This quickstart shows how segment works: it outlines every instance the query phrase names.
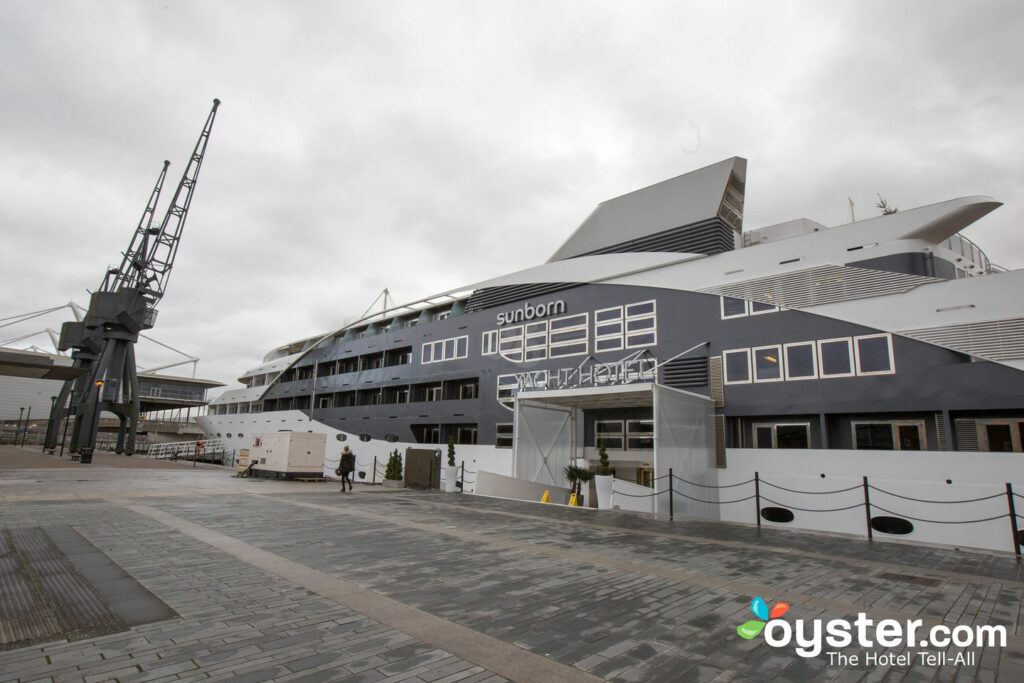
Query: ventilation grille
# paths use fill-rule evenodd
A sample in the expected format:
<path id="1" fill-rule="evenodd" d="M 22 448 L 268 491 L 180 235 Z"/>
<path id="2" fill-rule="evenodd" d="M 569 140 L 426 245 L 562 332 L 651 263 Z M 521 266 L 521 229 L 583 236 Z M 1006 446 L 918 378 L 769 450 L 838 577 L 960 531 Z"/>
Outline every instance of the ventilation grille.
<path id="1" fill-rule="evenodd" d="M 466 305 L 466 311 L 471 312 L 508 304 L 580 286 L 580 283 L 540 283 L 486 288 L 475 291 L 468 299 Z"/>
<path id="2" fill-rule="evenodd" d="M 905 292 L 924 284 L 943 281 L 941 279 L 847 266 L 826 265 L 699 290 L 699 292 L 755 301 L 790 308 L 800 308 Z"/>
<path id="3" fill-rule="evenodd" d="M 712 389 L 712 398 L 717 408 L 721 408 L 725 406 L 724 395 L 723 366 L 721 355 L 710 358 L 711 387 Z"/>
<path id="4" fill-rule="evenodd" d="M 939 451 L 950 451 L 950 446 L 944 418 L 942 412 L 936 412 L 935 416 L 936 430 L 937 432 Z"/>
<path id="5" fill-rule="evenodd" d="M 641 252 L 669 252 L 690 253 L 711 255 L 733 250 L 735 246 L 735 232 L 725 221 L 716 217 L 610 246 L 588 252 L 582 255 Z M 741 221 L 741 217 L 730 216 L 730 218 Z"/>
<path id="6" fill-rule="evenodd" d="M 963 451 L 979 451 L 978 424 L 976 420 L 970 419 L 954 419 L 958 450 Z"/>
<path id="7" fill-rule="evenodd" d="M 726 452 L 726 417 L 723 415 L 714 415 L 715 439 L 715 444 L 716 468 L 723 469 L 727 467 Z"/>
<path id="8" fill-rule="evenodd" d="M 964 353 L 996 361 L 1016 360 L 1024 358 L 1024 318 L 1000 320 L 952 325 L 942 327 L 928 328 L 900 331 L 899 334 Z"/>
<path id="9" fill-rule="evenodd" d="M 685 358 L 677 359 L 665 364 L 662 368 L 662 383 L 668 386 L 676 388 L 689 387 L 699 387 L 709 385 L 709 365 L 707 356 L 702 358 Z"/>

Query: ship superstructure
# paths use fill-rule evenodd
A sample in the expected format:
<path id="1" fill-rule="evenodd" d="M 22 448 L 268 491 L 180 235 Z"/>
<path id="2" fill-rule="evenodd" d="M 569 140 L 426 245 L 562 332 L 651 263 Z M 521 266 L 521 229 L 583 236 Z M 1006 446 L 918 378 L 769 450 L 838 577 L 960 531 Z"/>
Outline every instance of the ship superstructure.
<path id="1" fill-rule="evenodd" d="M 664 463 L 675 462 L 703 482 L 728 482 L 764 460 L 761 471 L 814 452 L 822 472 L 799 471 L 796 464 L 779 476 L 826 478 L 829 465 L 859 459 L 867 468 L 908 461 L 909 453 L 1021 452 L 1024 439 L 1024 303 L 1008 293 L 1024 291 L 1024 271 L 1003 271 L 960 232 L 1000 205 L 989 197 L 965 197 L 831 228 L 804 218 L 744 232 L 745 159 L 733 158 L 602 203 L 545 264 L 375 313 L 333 332 L 280 347 L 242 379 L 247 388 L 229 391 L 213 402 L 203 426 L 212 437 L 235 439 L 241 448 L 253 433 L 283 429 L 324 431 L 330 434 L 326 470 L 345 440 L 366 460 L 408 447 L 431 448 L 453 439 L 470 467 L 543 484 L 562 485 L 561 464 L 581 457 L 592 465 L 603 442 L 619 477 L 648 487 L 664 474 Z M 679 445 L 682 432 L 668 404 L 699 406 L 702 456 Z M 563 414 L 565 423 L 538 427 L 538 412 L 522 412 L 521 403 Z M 674 439 L 674 455 L 657 454 Z"/>

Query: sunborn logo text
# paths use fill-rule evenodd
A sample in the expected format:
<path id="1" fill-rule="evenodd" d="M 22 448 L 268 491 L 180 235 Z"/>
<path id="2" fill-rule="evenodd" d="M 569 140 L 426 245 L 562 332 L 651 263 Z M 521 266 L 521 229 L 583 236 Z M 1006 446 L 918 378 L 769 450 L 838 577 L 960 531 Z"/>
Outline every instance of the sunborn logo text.
<path id="1" fill-rule="evenodd" d="M 737 632 L 742 638 L 750 640 L 762 633 L 766 644 L 775 648 L 788 647 L 795 641 L 795 653 L 804 658 L 818 657 L 826 646 L 836 649 L 856 644 L 863 649 L 912 647 L 921 648 L 945 648 L 951 645 L 960 648 L 1006 646 L 1006 626 L 958 625 L 951 627 L 941 623 L 926 629 L 923 619 L 910 619 L 903 622 L 893 619 L 882 619 L 877 623 L 862 612 L 852 622 L 846 619 L 812 620 L 808 622 L 799 618 L 792 624 L 780 618 L 790 609 L 788 603 L 778 602 L 770 611 L 762 597 L 755 597 L 750 609 L 758 619 L 748 621 L 737 627 Z M 945 663 L 945 653 L 923 651 L 916 654 L 923 664 L 930 665 Z M 858 664 L 858 656 L 828 651 L 830 664 Z M 864 664 L 884 663 L 880 654 L 868 652 L 864 656 Z M 905 665 L 910 663 L 911 654 L 906 652 L 889 657 L 900 657 L 888 663 Z M 959 653 L 954 663 L 971 663 Z"/>

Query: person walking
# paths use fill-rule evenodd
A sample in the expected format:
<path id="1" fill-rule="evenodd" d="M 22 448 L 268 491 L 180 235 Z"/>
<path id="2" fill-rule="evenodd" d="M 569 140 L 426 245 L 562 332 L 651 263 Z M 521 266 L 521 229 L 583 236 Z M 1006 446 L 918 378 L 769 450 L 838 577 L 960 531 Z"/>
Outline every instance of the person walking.
<path id="1" fill-rule="evenodd" d="M 345 484 L 348 483 L 348 490 L 351 491 L 353 486 L 351 477 L 355 467 L 355 455 L 346 444 L 343 449 L 341 456 L 338 472 L 341 476 L 342 484 L 341 492 L 345 492 Z"/>

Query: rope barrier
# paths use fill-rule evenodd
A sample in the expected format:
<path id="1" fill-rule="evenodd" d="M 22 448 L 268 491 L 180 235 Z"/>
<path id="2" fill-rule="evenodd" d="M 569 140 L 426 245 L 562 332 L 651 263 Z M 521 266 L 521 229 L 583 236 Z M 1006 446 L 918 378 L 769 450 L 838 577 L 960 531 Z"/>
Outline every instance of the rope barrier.
<path id="1" fill-rule="evenodd" d="M 668 489 L 648 494 L 631 494 L 623 492 L 615 491 L 613 488 L 612 493 L 629 497 L 637 498 L 646 497 L 651 497 L 665 493 L 669 490 Z"/>
<path id="2" fill-rule="evenodd" d="M 864 505 L 863 501 L 854 505 L 838 508 L 830 509 L 807 509 L 781 503 L 768 498 L 762 495 L 761 500 L 768 502 L 783 508 L 807 512 L 832 512 L 843 511 L 857 508 L 865 506 Z M 876 507 L 873 504 L 872 507 Z"/>
<path id="3" fill-rule="evenodd" d="M 953 500 L 932 500 L 915 498 L 893 493 L 869 484 L 869 487 L 875 490 L 888 495 L 899 498 L 916 502 L 941 504 L 958 503 L 965 503 L 981 501 L 1005 497 L 1005 492 L 983 497 L 971 499 Z"/>
<path id="4" fill-rule="evenodd" d="M 746 485 L 754 482 L 754 478 L 743 482 L 729 485 L 707 485 L 689 481 L 675 475 L 673 478 L 687 484 L 699 487 L 706 488 L 722 489 L 727 488 L 731 488 Z"/>
<path id="5" fill-rule="evenodd" d="M 996 516 L 973 520 L 952 521 L 938 520 L 931 520 L 914 517 L 892 511 L 872 503 L 872 508 L 886 512 L 892 515 L 920 522 L 940 524 L 965 524 L 985 522 L 1009 517 L 1009 513 L 1006 513 Z"/>
<path id="6" fill-rule="evenodd" d="M 756 495 L 751 495 L 745 498 L 728 501 L 709 501 L 696 498 L 687 495 L 679 492 L 673 489 L 673 493 L 689 500 L 702 503 L 720 505 L 729 504 L 748 501 L 754 499 Z"/>
<path id="7" fill-rule="evenodd" d="M 863 487 L 860 484 L 842 489 L 827 491 L 804 491 L 792 489 L 773 484 L 770 482 L 760 478 L 760 483 L 771 487 L 789 492 L 801 494 L 819 495 L 841 493 L 854 490 L 859 490 Z"/>

